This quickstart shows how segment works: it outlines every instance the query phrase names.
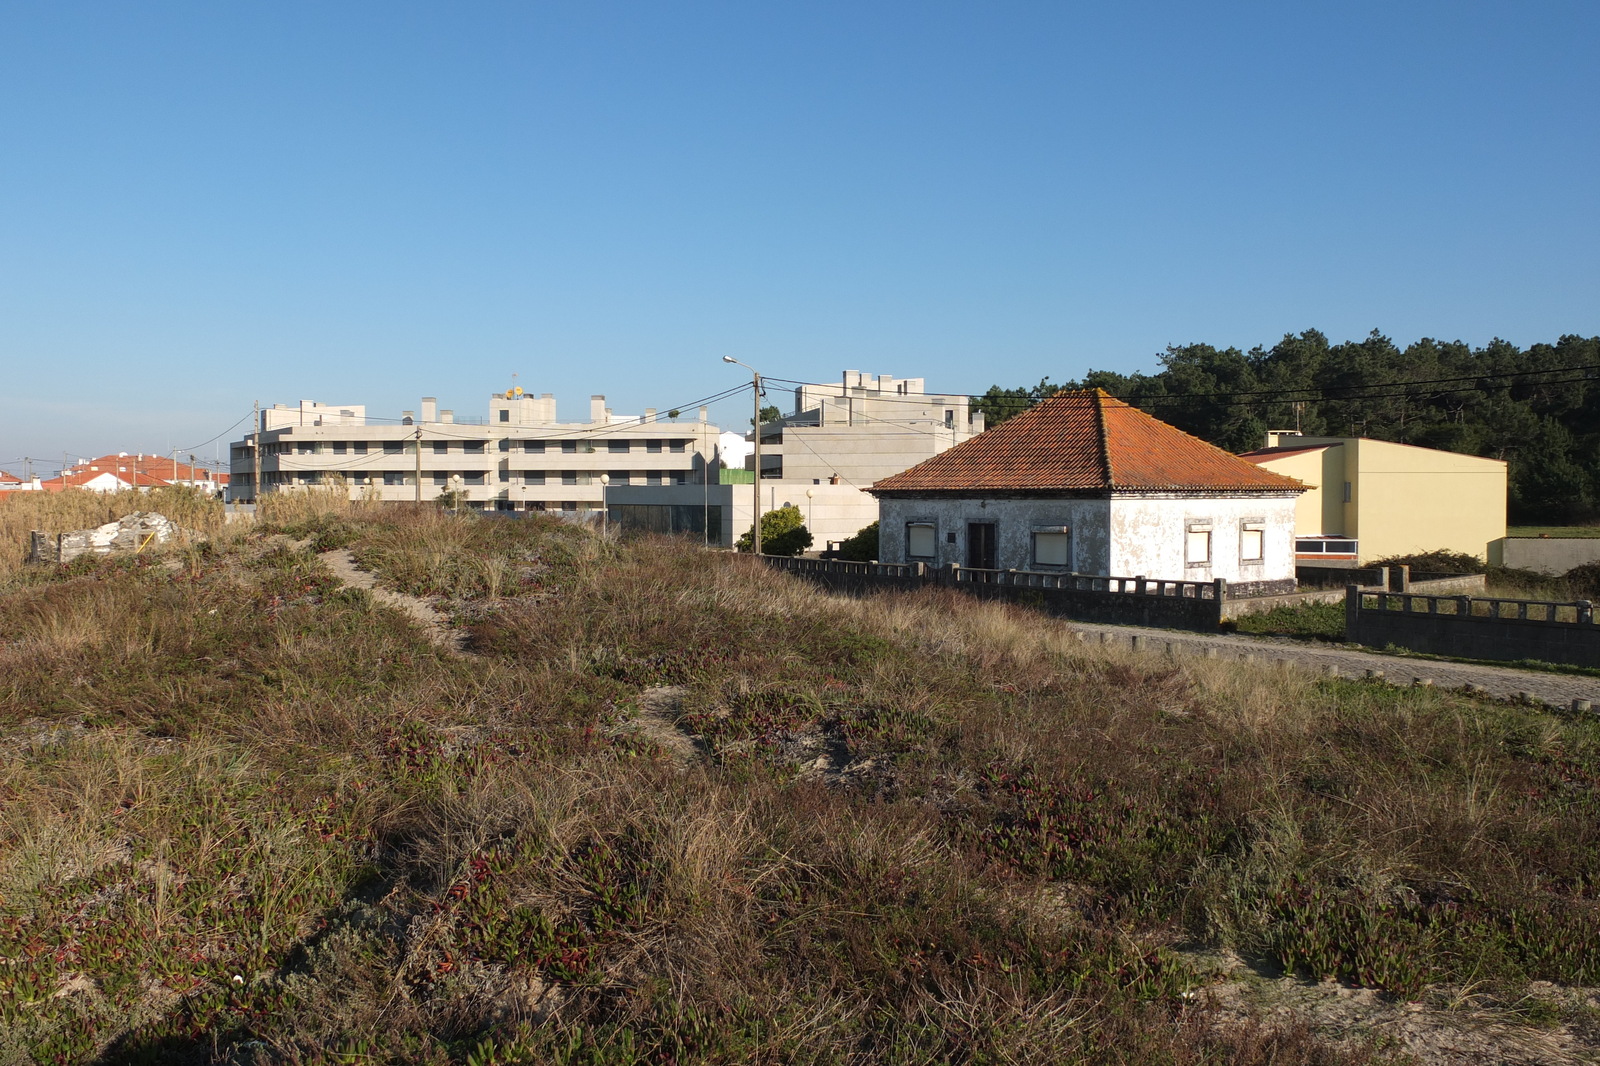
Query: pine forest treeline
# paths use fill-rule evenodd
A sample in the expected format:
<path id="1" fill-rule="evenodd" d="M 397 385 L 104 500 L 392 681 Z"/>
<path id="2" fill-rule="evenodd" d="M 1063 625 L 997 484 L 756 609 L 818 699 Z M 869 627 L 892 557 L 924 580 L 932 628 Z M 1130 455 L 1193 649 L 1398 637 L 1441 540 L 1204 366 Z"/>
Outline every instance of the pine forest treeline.
<path id="1" fill-rule="evenodd" d="M 1364 340 L 1332 345 L 1321 332 L 1310 330 L 1246 352 L 1200 344 L 1169 347 L 1160 358 L 1162 369 L 1154 374 L 1090 371 L 1081 381 L 1014 388 L 992 387 L 973 402 L 994 425 L 1060 388 L 1097 387 L 1215 445 L 1237 453 L 1263 446 L 1267 429 L 1299 428 L 1308 434 L 1367 437 L 1508 460 L 1509 466 L 1509 513 L 1514 523 L 1576 523 L 1600 517 L 1600 337 L 1563 336 L 1555 343 L 1522 348 L 1498 339 L 1482 348 L 1424 338 L 1402 349 L 1376 330 Z"/>

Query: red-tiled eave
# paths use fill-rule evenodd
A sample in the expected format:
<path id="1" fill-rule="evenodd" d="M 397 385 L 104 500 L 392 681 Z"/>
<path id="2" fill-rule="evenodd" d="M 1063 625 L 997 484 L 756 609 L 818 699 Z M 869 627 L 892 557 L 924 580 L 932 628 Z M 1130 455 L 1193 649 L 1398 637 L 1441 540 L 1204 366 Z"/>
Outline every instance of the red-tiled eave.
<path id="1" fill-rule="evenodd" d="M 875 483 L 871 490 L 876 495 L 958 495 L 978 493 L 1052 494 L 1056 493 L 1183 492 L 1280 495 L 1304 491 L 1304 483 L 1265 469 L 1204 442 L 1096 389 L 1063 391 L 1024 412 L 901 473 Z"/>

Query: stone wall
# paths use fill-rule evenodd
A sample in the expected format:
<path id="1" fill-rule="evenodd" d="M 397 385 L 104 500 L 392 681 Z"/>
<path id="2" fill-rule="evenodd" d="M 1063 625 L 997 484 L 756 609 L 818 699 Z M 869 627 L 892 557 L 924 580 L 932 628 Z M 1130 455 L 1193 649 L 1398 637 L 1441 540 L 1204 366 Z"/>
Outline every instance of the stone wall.
<path id="1" fill-rule="evenodd" d="M 1486 599 L 1461 596 L 1394 595 L 1366 593 L 1351 586 L 1346 595 L 1346 640 L 1372 647 L 1396 646 L 1419 652 L 1465 658 L 1503 661 L 1532 660 L 1600 668 L 1600 627 L 1594 623 L 1594 608 L 1585 601 L 1574 603 Z"/>

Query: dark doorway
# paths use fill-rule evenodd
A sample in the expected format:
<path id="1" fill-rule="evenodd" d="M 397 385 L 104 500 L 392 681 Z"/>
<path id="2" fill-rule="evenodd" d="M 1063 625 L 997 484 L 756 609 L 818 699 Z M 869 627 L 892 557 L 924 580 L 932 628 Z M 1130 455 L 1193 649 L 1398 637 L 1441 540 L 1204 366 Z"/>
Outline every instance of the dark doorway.
<path id="1" fill-rule="evenodd" d="M 975 569 L 997 569 L 996 556 L 996 525 L 992 523 L 969 523 L 967 535 L 967 567 Z"/>

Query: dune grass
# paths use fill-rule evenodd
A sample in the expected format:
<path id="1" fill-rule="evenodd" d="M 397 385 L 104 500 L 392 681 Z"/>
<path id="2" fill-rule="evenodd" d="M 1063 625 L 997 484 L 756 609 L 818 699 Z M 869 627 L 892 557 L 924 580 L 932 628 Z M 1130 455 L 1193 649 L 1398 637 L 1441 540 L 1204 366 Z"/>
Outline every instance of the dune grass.
<path id="1" fill-rule="evenodd" d="M 1381 1048 L 1334 1044 L 1294 1024 L 1218 1020 L 1193 993 L 1210 979 L 1186 949 L 1227 946 L 1260 963 L 1416 998 L 1438 984 L 1515 992 L 1534 980 L 1600 984 L 1600 728 L 1430 689 L 1401 690 L 1203 659 L 1176 661 L 1081 646 L 1061 622 L 942 591 L 842 599 L 744 560 L 658 539 L 612 545 L 554 520 L 504 521 L 358 504 L 297 510 L 210 551 L 61 567 L 0 596 L 0 1057 L 26 1061 L 574 1063 L 889 1062 L 1353 1063 L 1384 1060 Z M 395 588 L 436 598 L 470 635 L 467 655 L 440 650 L 405 617 L 331 581 L 312 549 L 345 546 Z M 696 756 L 681 760 L 640 725 L 653 714 L 696 738 Z"/>

